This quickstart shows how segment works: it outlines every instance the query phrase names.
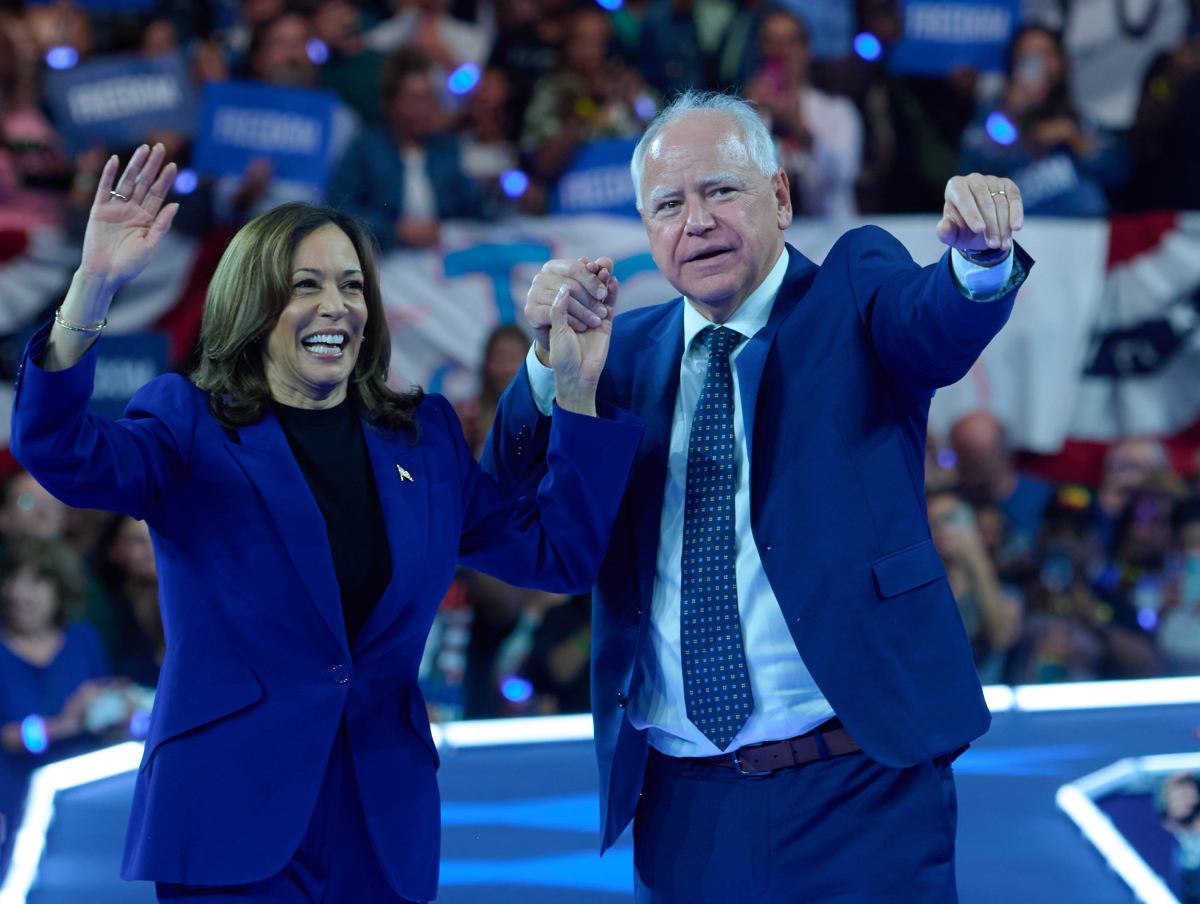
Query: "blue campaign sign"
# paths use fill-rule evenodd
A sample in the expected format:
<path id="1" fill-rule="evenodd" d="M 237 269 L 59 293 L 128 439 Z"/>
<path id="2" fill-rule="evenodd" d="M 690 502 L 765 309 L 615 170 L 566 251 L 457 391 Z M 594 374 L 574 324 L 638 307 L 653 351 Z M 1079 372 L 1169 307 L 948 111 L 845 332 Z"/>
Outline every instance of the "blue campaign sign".
<path id="1" fill-rule="evenodd" d="M 600 213 L 637 216 L 635 193 L 629 169 L 629 165 L 636 139 L 595 141 L 584 145 L 576 155 L 569 170 L 560 179 L 553 200 L 552 208 L 554 212 L 567 214 Z"/>
<path id="2" fill-rule="evenodd" d="M 152 379 L 168 370 L 169 354 L 168 337 L 164 334 L 140 333 L 121 335 L 105 335 L 98 346 L 99 351 L 95 379 L 95 386 L 90 405 L 92 411 L 105 417 L 120 418 L 134 393 Z"/>
<path id="3" fill-rule="evenodd" d="M 68 69 L 47 71 L 46 76 L 46 96 L 56 125 L 72 151 L 82 151 L 91 147 L 124 148 L 140 144 L 154 131 L 169 131 L 191 136 L 194 127 L 195 103 L 183 57 L 176 53 L 150 58 L 123 55 L 97 58 Z"/>
<path id="4" fill-rule="evenodd" d="M 1020 20 L 1020 0 L 903 0 L 904 38 L 890 49 L 888 67 L 896 73 L 918 75 L 942 75 L 960 67 L 972 67 L 981 71 L 998 71 L 1003 69 L 1005 48 Z"/>
<path id="5" fill-rule="evenodd" d="M 199 128 L 193 152 L 193 165 L 199 173 L 212 176 L 241 175 L 249 163 L 256 158 L 270 159 L 276 178 L 305 183 L 323 189 L 330 167 L 330 148 L 335 101 L 333 93 L 291 88 L 280 88 L 259 83 L 234 81 L 206 85 L 203 95 Z"/>

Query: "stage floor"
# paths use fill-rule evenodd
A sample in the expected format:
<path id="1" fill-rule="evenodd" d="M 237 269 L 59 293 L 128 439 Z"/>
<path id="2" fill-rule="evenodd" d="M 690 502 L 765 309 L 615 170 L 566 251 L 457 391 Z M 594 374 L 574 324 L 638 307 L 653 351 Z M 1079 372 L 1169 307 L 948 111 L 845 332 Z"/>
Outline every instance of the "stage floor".
<path id="1" fill-rule="evenodd" d="M 1123 757 L 1197 751 L 1200 702 L 1104 710 L 996 712 L 991 731 L 956 762 L 959 796 L 959 889 L 963 904 L 1128 904 L 1136 898 L 1054 802 L 1058 787 Z M 610 904 L 630 901 L 632 858 L 629 834 L 602 859 L 597 856 L 597 812 L 595 768 L 590 740 L 461 747 L 444 744 L 440 777 L 444 803 L 443 862 L 440 904 Z M 148 883 L 121 883 L 117 874 L 133 776 L 127 773 L 60 792 L 29 904 L 148 904 L 155 899 Z"/>

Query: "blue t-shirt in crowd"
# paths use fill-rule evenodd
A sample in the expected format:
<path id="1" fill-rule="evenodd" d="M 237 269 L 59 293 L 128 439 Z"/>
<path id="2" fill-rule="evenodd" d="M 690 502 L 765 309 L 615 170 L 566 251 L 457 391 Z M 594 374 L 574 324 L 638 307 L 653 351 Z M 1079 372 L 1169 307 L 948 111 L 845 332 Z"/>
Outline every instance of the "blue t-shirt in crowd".
<path id="1" fill-rule="evenodd" d="M 63 646 L 55 658 L 45 666 L 32 665 L 0 642 L 0 725 L 18 721 L 32 714 L 51 716 L 59 714 L 74 691 L 85 681 L 109 677 L 112 673 L 99 633 L 89 622 L 76 622 L 66 628 Z"/>
<path id="2" fill-rule="evenodd" d="M 1057 490 L 1055 485 L 1040 478 L 1022 474 L 1013 493 L 997 506 L 1009 522 L 1010 542 L 1020 546 L 1022 553 L 1031 550 L 1036 542 L 1043 522 L 1045 509 Z"/>
<path id="3" fill-rule="evenodd" d="M 109 677 L 112 673 L 99 633 L 90 623 L 76 622 L 66 628 L 63 646 L 54 659 L 44 667 L 31 664 L 0 643 L 0 725 L 19 722 L 29 715 L 54 716 L 61 712 L 66 702 L 80 685 L 89 680 Z M 20 824 L 30 771 L 52 759 L 80 752 L 95 741 L 85 738 L 52 747 L 44 757 L 0 750 L 0 810 L 8 819 L 8 837 L 0 846 L 0 880 L 5 874 L 17 828 Z"/>

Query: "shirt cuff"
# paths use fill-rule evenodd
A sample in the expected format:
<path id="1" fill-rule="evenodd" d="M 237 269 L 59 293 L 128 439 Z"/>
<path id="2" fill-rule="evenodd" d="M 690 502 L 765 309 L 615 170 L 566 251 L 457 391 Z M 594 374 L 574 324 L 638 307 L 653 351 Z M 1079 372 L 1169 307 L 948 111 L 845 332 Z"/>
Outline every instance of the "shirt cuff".
<path id="1" fill-rule="evenodd" d="M 535 343 L 529 350 L 526 360 L 526 369 L 528 376 L 530 390 L 536 406 L 543 416 L 552 416 L 555 397 L 555 390 L 554 373 L 552 369 L 543 365 L 537 356 L 536 351 L 537 347 Z"/>
<path id="2" fill-rule="evenodd" d="M 1011 250 L 1005 260 L 991 267 L 978 265 L 966 259 L 957 249 L 953 249 L 950 254 L 952 270 L 960 289 L 966 297 L 972 300 L 985 302 L 994 300 L 1003 294 L 1000 290 L 1007 285 L 1012 275 L 1014 263 L 1014 255 Z"/>

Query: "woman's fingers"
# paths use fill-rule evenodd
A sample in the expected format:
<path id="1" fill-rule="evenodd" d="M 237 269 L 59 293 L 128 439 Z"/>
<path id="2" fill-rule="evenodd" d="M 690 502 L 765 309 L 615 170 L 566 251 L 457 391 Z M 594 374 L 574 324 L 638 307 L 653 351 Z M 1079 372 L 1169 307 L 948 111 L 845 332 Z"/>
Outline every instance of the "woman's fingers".
<path id="1" fill-rule="evenodd" d="M 136 187 L 138 177 L 144 165 L 150 154 L 150 148 L 143 144 L 136 149 L 127 164 L 125 169 L 115 187 L 115 192 L 123 197 L 114 199 L 120 201 L 127 201 L 133 197 L 133 193 Z"/>
<path id="2" fill-rule="evenodd" d="M 179 208 L 179 203 L 171 203 L 158 212 L 148 232 L 148 241 L 151 247 L 155 246 L 167 232 Z"/>
<path id="3" fill-rule="evenodd" d="M 157 178 L 166 154 L 165 147 L 160 143 L 156 143 L 150 151 L 141 170 L 138 175 L 133 188 L 133 192 L 131 196 L 131 202 L 140 205 L 144 202 L 154 182 Z"/>
<path id="4" fill-rule="evenodd" d="M 94 199 L 94 206 L 117 200 L 110 195 L 119 164 L 118 157 L 114 154 L 108 158 L 101 171 Z"/>
<path id="5" fill-rule="evenodd" d="M 151 186 L 142 205 L 150 216 L 156 216 L 170 191 L 177 173 L 177 166 L 173 162 L 167 164 Z"/>

